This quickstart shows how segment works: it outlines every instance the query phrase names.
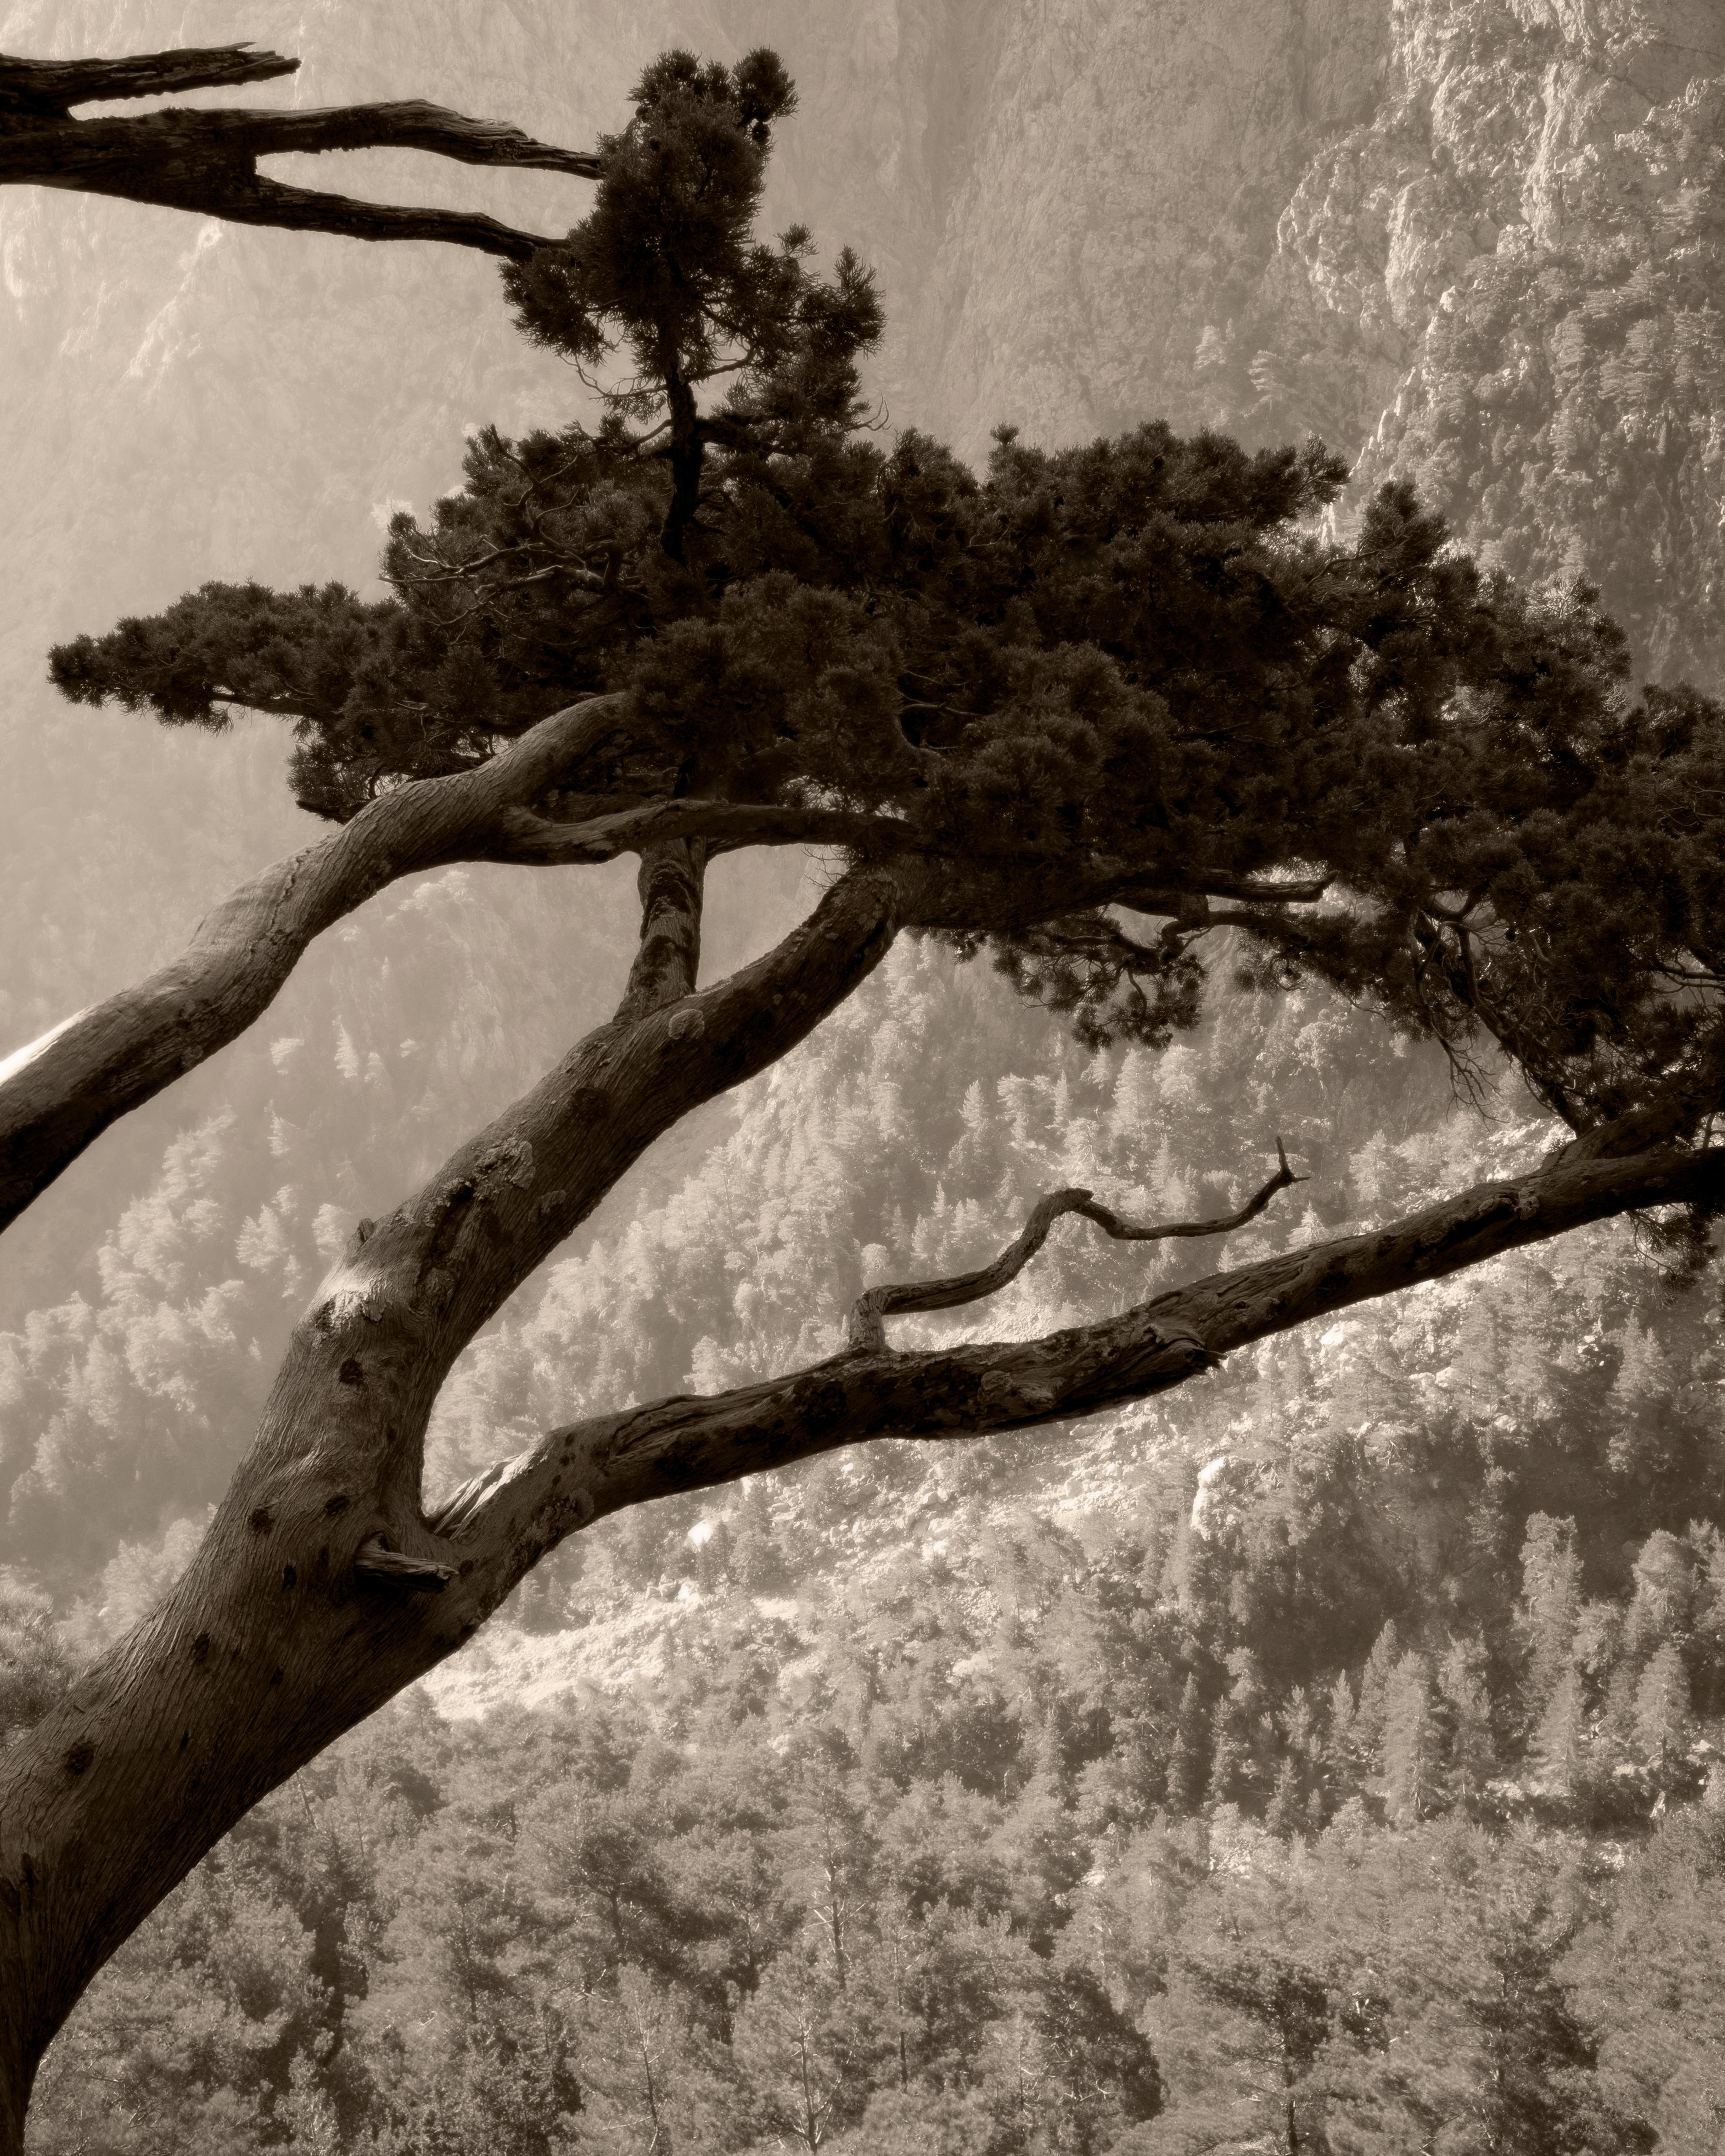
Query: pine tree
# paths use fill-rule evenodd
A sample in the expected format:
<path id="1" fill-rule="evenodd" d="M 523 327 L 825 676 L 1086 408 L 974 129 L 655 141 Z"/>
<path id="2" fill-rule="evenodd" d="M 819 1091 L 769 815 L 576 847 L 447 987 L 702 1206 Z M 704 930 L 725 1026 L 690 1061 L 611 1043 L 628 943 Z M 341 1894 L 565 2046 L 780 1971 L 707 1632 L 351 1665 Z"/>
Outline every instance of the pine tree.
<path id="1" fill-rule="evenodd" d="M 1658 1787 L 1666 1789 L 1687 1764 L 1686 1757 L 1692 1737 L 1688 1676 L 1680 1650 L 1669 1640 L 1656 1650 L 1642 1673 L 1634 1697 L 1635 1736 L 1641 1757 Z"/>
<path id="2" fill-rule="evenodd" d="M 1498 1981 L 1497 1993 L 1473 2006 L 1484 2032 L 1488 2071 L 1476 2119 L 1484 2147 L 1505 2156 L 1645 2156 L 1659 2137 L 1644 2118 L 1620 2110 L 1608 2101 L 1598 2085 L 1596 2042 L 1576 2020 L 1562 1987 L 1552 1974 L 1549 1948 L 1537 1938 L 1525 1937 L 1499 1943 L 1493 1958 Z"/>
<path id="3" fill-rule="evenodd" d="M 1625 1625 L 1625 1650 L 1632 1659 L 1641 1660 L 1666 1643 L 1681 1644 L 1689 1632 L 1696 1584 L 1696 1553 L 1691 1543 L 1663 1530 L 1656 1530 L 1644 1543 L 1633 1566 L 1634 1590 Z"/>
<path id="4" fill-rule="evenodd" d="M 1320 444 L 1258 451 L 1157 423 L 1052 453 L 1000 432 L 983 472 L 920 435 L 875 439 L 858 372 L 882 326 L 869 273 L 844 251 L 819 275 L 807 232 L 755 236 L 771 146 L 794 93 L 771 53 L 719 66 L 673 52 L 644 70 L 618 131 L 579 157 L 465 122 L 452 136 L 486 162 L 540 161 L 593 182 L 592 212 L 562 240 L 273 192 L 254 164 L 287 121 L 176 111 L 84 133 L 69 109 L 108 86 L 249 81 L 286 63 L 204 53 L 50 69 L 0 59 L 0 128 L 13 147 L 86 148 L 76 184 L 326 230 L 439 234 L 502 253 L 520 325 L 592 376 L 598 410 L 516 441 L 480 429 L 459 491 L 390 529 L 382 598 L 309 580 L 290 593 L 220 582 L 51 655 L 64 693 L 212 729 L 249 707 L 290 726 L 297 796 L 336 829 L 218 906 L 182 958 L 56 1027 L 0 1078 L 0 1226 L 14 1219 L 107 1130 L 257 1020 L 312 941 L 394 880 L 467 860 L 553 870 L 637 857 L 640 933 L 614 1014 L 380 1219 L 356 1221 L 292 1338 L 258 1430 L 188 1566 L 136 1626 L 0 1757 L 0 1957 L 22 2000 L 0 2016 L 0 2150 L 13 2156 L 41 2052 L 100 1964 L 257 1799 L 470 1638 L 545 1552 L 603 1516 L 872 1439 L 1020 1434 L 1183 1385 L 1236 1348 L 1594 1222 L 1656 1206 L 1676 1261 L 1698 1264 L 1725 1190 L 1725 1147 L 1711 1142 L 1725 1052 L 1710 981 L 1725 975 L 1724 709 L 1691 690 L 1631 684 L 1625 640 L 1585 587 L 1535 593 L 1472 561 L 1404 484 L 1383 487 L 1342 533 L 1322 525 L 1348 473 Z M 1125 1245 L 1244 1229 L 1297 1178 L 1288 1158 L 1213 1218 L 1142 1220 L 1073 1187 L 1050 1193 L 991 1265 L 856 1296 L 834 1356 L 830 1301 L 806 1309 L 798 1367 L 763 1380 L 716 1336 L 696 1363 L 716 1385 L 558 1423 L 426 1509 L 426 1431 L 439 1390 L 468 1345 L 666 1131 L 789 1053 L 842 1007 L 908 932 L 957 960 L 988 954 L 1014 993 L 1066 1023 L 1081 1048 L 1164 1050 L 1201 1023 L 1218 947 L 1254 987 L 1253 1014 L 1321 983 L 1455 1056 L 1502 1052 L 1571 1140 L 1501 1179 L 1349 1237 L 1308 1209 L 1301 1261 L 1263 1258 L 1034 1340 L 901 1348 L 888 1320 L 974 1304 L 1016 1278 L 1068 1214 Z M 718 853 L 817 844 L 838 862 L 813 911 L 769 952 L 711 986 L 699 978 L 706 866 Z M 1276 1602 L 1296 1507 L 1269 1553 L 1189 1530 L 1196 1671 Z M 1430 1799 L 1414 1681 L 1384 1638 L 1364 1671 L 1358 1725 L 1410 1815 Z M 1574 1550 L 1546 1521 L 1524 1598 L 1531 1718 L 1573 1662 Z M 610 1963 L 678 1964 L 671 1917 L 639 1863 L 608 1900 Z M 314 148 L 358 140 L 452 141 L 449 116 L 291 115 Z M 1219 1784 L 1267 1796 L 1266 1713 L 1235 1699 L 1219 1735 Z M 1052 1159 L 1100 1158 L 1076 1065 L 1048 1089 Z M 1171 1796 L 1194 1805 L 1207 1760 L 1201 1681 L 1181 1712 Z M 462 2084 L 480 2121 L 526 2100 L 502 2053 Z M 1054 1803 L 1042 1810 L 1034 1898 L 1076 1860 Z M 483 1938 L 463 1963 L 478 1994 L 516 1994 Z M 203 1262 L 183 1207 L 173 1267 Z M 1290 1349 L 1278 1376 L 1309 1391 L 1312 1358 Z M 665 1551 L 651 1524 L 629 1537 L 656 1572 Z M 825 1470 L 830 1514 L 855 1503 L 850 1479 Z M 835 1984 L 848 1912 L 829 1900 Z M 1341 1034 L 1317 1030 L 1332 1092 Z M 477 1892 L 441 1912 L 491 1920 Z M 1214 1055 L 1251 1063 L 1230 1024 Z M 840 1210 L 829 1158 L 816 1210 Z M 271 1257 L 261 1210 L 246 1250 Z"/>
<path id="5" fill-rule="evenodd" d="M 1572 1668 L 1563 1673 L 1543 1707 L 1528 1747 L 1527 1758 L 1539 1792 L 1566 1804 L 1574 1799 L 1580 1787 L 1586 1766 L 1586 1713 L 1584 1683 L 1579 1671 Z"/>
<path id="6" fill-rule="evenodd" d="M 1206 1714 L 1196 1672 L 1187 1676 L 1181 1694 L 1168 1773 L 1168 1803 L 1177 1816 L 1190 1817 L 1200 1810 L 1211 1774 L 1209 1717 Z"/>
<path id="7" fill-rule="evenodd" d="M 1382 1777 L 1386 1817 L 1393 1825 L 1409 1826 L 1430 1812 L 1440 1787 L 1438 1727 L 1433 1709 L 1430 1666 L 1423 1655 L 1410 1652 L 1397 1661 L 1386 1688 L 1383 1720 Z"/>
<path id="8" fill-rule="evenodd" d="M 1266 1825 L 1281 1839 L 1286 1840 L 1302 1832 L 1309 1823 L 1309 1813 L 1301 1793 L 1300 1772 L 1292 1756 L 1283 1758 L 1266 1816 Z"/>
<path id="9" fill-rule="evenodd" d="M 1476 1804 L 1496 1772 L 1496 1754 L 1491 1720 L 1491 1706 L 1480 1652 L 1461 1639 L 1452 1640 L 1438 1663 L 1436 1676 L 1442 1738 L 1444 1789 L 1449 1799 L 1465 1807 Z"/>
<path id="10" fill-rule="evenodd" d="M 1523 1711 L 1531 1722 L 1541 1715 L 1572 1664 L 1580 1604 L 1579 1557 L 1574 1548 L 1574 1522 L 1537 1513 L 1530 1517 L 1522 1553 L 1522 1586 L 1519 1618 L 1524 1657 L 1521 1687 Z"/>
<path id="11" fill-rule="evenodd" d="M 1228 1655 L 1230 1687 L 1214 1711 L 1209 1794 L 1213 1800 L 1260 1805 L 1269 1796 L 1275 1769 L 1276 1738 L 1270 1712 L 1271 1699 L 1254 1653 L 1241 1647 Z"/>
<path id="12" fill-rule="evenodd" d="M 1373 1769 L 1381 1766 L 1386 1713 L 1394 1669 L 1401 1657 L 1399 1637 L 1394 1619 L 1386 1623 L 1375 1640 L 1361 1675 L 1357 1706 L 1353 1717 L 1353 1739 L 1362 1763 Z"/>
<path id="13" fill-rule="evenodd" d="M 763 2130 L 788 2146 L 814 2156 L 865 2106 L 879 2033 L 868 2023 L 865 2004 L 840 1989 L 826 1953 L 791 1950 L 777 1958 L 737 2015 L 732 2049 L 744 2083 L 745 2100 Z"/>
<path id="14" fill-rule="evenodd" d="M 1332 1809 L 1357 1793 L 1364 1768 L 1356 1702 L 1346 1671 L 1337 1672 L 1327 1698 L 1327 1719 L 1322 1751 L 1325 1779 Z"/>

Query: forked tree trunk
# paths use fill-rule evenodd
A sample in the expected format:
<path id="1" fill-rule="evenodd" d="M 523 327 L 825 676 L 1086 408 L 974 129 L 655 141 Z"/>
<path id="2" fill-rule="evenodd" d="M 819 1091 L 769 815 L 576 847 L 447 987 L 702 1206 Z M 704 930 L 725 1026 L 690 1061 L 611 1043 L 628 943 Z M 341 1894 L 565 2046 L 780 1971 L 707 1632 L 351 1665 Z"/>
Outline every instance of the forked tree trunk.
<path id="1" fill-rule="evenodd" d="M 227 1830 L 269 1790 L 465 1641 L 556 1537 L 594 1516 L 594 1497 L 572 1490 L 555 1527 L 514 1515 L 506 1486 L 487 1509 L 463 1517 L 459 1543 L 424 1518 L 419 1496 L 424 1430 L 446 1372 L 474 1333 L 614 1184 L 649 1142 L 699 1104 L 778 1059 L 855 988 L 891 946 L 894 893 L 887 877 L 854 873 L 773 953 L 704 994 L 690 994 L 698 946 L 700 859 L 681 844 L 674 862 L 652 854 L 642 875 L 649 928 L 624 1008 L 386 1222 L 364 1224 L 295 1333 L 257 1435 L 189 1568 L 157 1609 L 85 1675 L 31 1735 L 0 1758 L 0 2153 L 17 2148 L 30 2084 L 42 2052 L 96 1969 Z"/>
<path id="2" fill-rule="evenodd" d="M 1700 1152 L 1610 1127 L 1512 1180 L 1483 1183 L 1374 1233 L 1331 1240 L 1197 1281 L 1115 1316 L 1032 1341 L 895 1353 L 882 1322 L 894 1311 L 951 1307 L 992 1292 L 1029 1260 L 1054 1221 L 1070 1211 L 1126 1240 L 1226 1230 L 1293 1179 L 1286 1163 L 1240 1212 L 1213 1222 L 1137 1229 L 1079 1191 L 1057 1193 L 996 1263 L 963 1279 L 868 1292 L 854 1312 L 850 1346 L 825 1363 L 710 1399 L 675 1397 L 550 1431 L 522 1456 L 474 1480 L 428 1520 L 419 1492 L 424 1435 L 439 1386 L 465 1344 L 614 1185 L 651 1140 L 706 1100 L 775 1062 L 861 983 L 920 902 L 915 871 L 854 868 L 775 951 L 713 988 L 695 993 L 702 850 L 675 839 L 643 850 L 643 943 L 619 1013 L 382 1224 L 364 1223 L 295 1331 L 257 1435 L 189 1569 L 155 1613 L 75 1683 L 57 1709 L 0 1759 L 0 2156 L 19 2150 L 28 2095 L 40 2056 L 95 1971 L 198 1861 L 260 1797 L 465 1641 L 549 1547 L 605 1512 L 884 1435 L 941 1436 L 1035 1429 L 1167 1390 L 1255 1339 L 1639 1206 L 1717 1201 L 1725 1185 L 1725 1147 Z"/>

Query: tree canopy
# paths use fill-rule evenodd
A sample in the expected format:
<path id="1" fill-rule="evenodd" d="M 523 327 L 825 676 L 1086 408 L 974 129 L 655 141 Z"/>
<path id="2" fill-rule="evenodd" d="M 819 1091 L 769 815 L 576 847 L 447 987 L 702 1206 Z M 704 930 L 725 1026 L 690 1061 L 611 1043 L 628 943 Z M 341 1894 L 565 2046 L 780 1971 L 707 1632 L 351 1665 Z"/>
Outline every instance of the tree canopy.
<path id="1" fill-rule="evenodd" d="M 1195 1015 L 1217 899 L 1256 964 L 1286 979 L 1315 972 L 1461 1050 L 1482 1033 L 1519 1061 L 1542 1099 L 1583 1130 L 1706 1062 L 1722 946 L 1715 811 L 1722 767 L 1720 707 L 1691 690 L 1631 684 L 1623 638 L 1586 587 L 1532 593 L 1471 562 L 1404 485 L 1385 485 L 1344 536 L 1331 517 L 1348 473 L 1320 444 L 1248 454 L 1224 436 L 1175 437 L 1162 424 L 1052 454 L 1002 432 L 983 478 L 926 437 L 876 438 L 857 373 L 882 324 L 871 278 L 848 250 L 820 277 L 807 231 L 754 238 L 772 128 L 795 104 L 775 55 L 706 68 L 679 52 L 646 70 L 627 127 L 599 143 L 594 209 L 567 238 L 504 273 L 524 333 L 567 357 L 593 388 L 594 418 L 515 442 L 484 429 L 429 524 L 398 514 L 382 564 L 392 597 L 370 603 L 339 587 L 207 586 L 166 612 L 57 649 L 53 678 L 75 701 L 116 700 L 173 723 L 219 726 L 235 705 L 290 718 L 299 800 L 338 822 L 408 780 L 474 770 L 574 698 L 615 696 L 619 720 L 541 805 L 569 823 L 663 800 L 852 812 L 855 859 L 914 858 L 925 866 L 925 924 L 994 954 L 1026 989 L 1072 1015 L 1083 1039 L 1160 1040 Z M 1672 1127 L 1694 1128 L 1712 1065 Z M 1147 937 L 1118 911 L 1168 923 Z"/>
<path id="2" fill-rule="evenodd" d="M 390 528 L 385 598 L 219 584 L 53 654 L 63 690 L 209 727 L 243 705 L 291 721 L 298 797 L 339 828 L 234 895 L 170 967 L 32 1045 L 0 1080 L 5 1219 L 29 1203 L 105 1127 L 252 1022 L 311 938 L 393 879 L 455 859 L 562 866 L 639 855 L 641 940 L 618 1012 L 384 1219 L 362 1222 L 299 1325 L 257 1437 L 182 1580 L 0 1763 L 0 2150 L 14 2145 L 36 2058 L 92 1971 L 255 1799 L 468 1637 L 547 1549 L 606 1512 L 886 1434 L 933 1437 L 1035 1429 L 1176 1386 L 1265 1335 L 1625 1210 L 1680 1208 L 1667 1237 L 1697 1261 L 1721 1199 L 1721 793 L 1725 711 L 1693 690 L 1633 684 L 1622 639 L 1586 588 L 1534 593 L 1471 560 L 1402 485 L 1342 518 L 1345 468 L 1318 444 L 1260 453 L 1149 423 L 1117 438 L 1049 452 L 1002 430 L 984 475 L 914 432 L 886 441 L 860 373 L 882 319 L 869 272 L 846 252 L 822 275 L 807 231 L 755 234 L 773 131 L 794 108 L 784 69 L 764 51 L 727 69 L 674 52 L 645 70 L 624 126 L 590 156 L 593 208 L 562 241 L 504 244 L 506 295 L 525 333 L 568 357 L 586 393 L 580 418 L 519 441 L 479 434 L 461 491 Z M 1297 1178 L 1273 1131 L 1240 1132 L 1241 1157 L 1278 1166 L 1215 1218 L 1143 1222 L 1072 1189 L 1050 1194 L 992 1265 L 863 1294 L 840 1354 L 723 1392 L 622 1406 L 552 1430 L 429 1509 L 421 1485 L 426 1419 L 455 1357 L 661 1132 L 791 1050 L 855 990 L 906 930 L 982 954 L 1089 1044 L 1160 1048 L 1199 1020 L 1217 965 L 1271 990 L 1317 978 L 1447 1048 L 1464 1082 L 1476 1055 L 1501 1050 L 1574 1136 L 1553 1155 L 1378 1228 L 1235 1267 L 1040 1339 L 896 1351 L 887 1315 L 978 1301 L 1016 1276 L 1063 1213 L 1131 1242 L 1226 1234 Z M 699 981 L 704 871 L 716 852 L 812 843 L 833 850 L 830 887 L 776 949 L 716 985 Z M 1195 1993 L 1281 2033 L 1291 2073 L 1316 2046 L 1297 1971 L 1272 2000 L 1212 1969 Z M 1397 1783 L 1420 1815 L 1427 1671 L 1400 1664 Z M 786 1992 L 772 2043 L 814 2010 Z M 1080 2016 L 1096 2004 L 1081 1986 L 1045 2011 Z"/>

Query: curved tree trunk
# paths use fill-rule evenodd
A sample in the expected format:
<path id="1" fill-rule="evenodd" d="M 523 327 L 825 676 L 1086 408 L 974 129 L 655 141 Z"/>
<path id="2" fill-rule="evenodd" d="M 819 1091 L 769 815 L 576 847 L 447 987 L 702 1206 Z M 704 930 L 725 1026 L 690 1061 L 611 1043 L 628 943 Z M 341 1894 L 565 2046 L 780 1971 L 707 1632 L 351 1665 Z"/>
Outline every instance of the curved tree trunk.
<path id="1" fill-rule="evenodd" d="M 524 1455 L 477 1477 L 428 1519 L 419 1502 L 420 1445 L 434 1398 L 459 1348 L 650 1141 L 695 1104 L 777 1060 L 872 968 L 892 941 L 896 892 L 885 871 L 853 871 L 778 951 L 707 993 L 685 993 L 696 938 L 669 917 L 698 902 L 699 860 L 644 863 L 649 929 L 629 997 L 657 1004 L 603 1028 L 386 1223 L 362 1227 L 296 1332 L 257 1437 L 187 1573 L 131 1635 L 76 1683 L 60 1707 L 0 1761 L 0 2156 L 13 2156 L 37 2061 L 93 1974 L 209 1847 L 263 1794 L 462 1644 L 547 1548 L 601 1515 L 673 1491 L 711 1486 L 876 1435 L 960 1436 L 1039 1427 L 1169 1389 L 1251 1341 L 1638 1206 L 1715 1200 L 1725 1188 L 1725 1152 L 1661 1145 L 1620 1154 L 1581 1143 L 1519 1178 L 1483 1184 L 1376 1232 L 1325 1241 L 1200 1280 L 1114 1317 L 1037 1340 L 896 1353 L 881 1337 L 879 1293 L 852 1327 L 855 1344 L 823 1364 L 712 1398 L 672 1398 L 551 1431 Z M 1026 1260 L 1028 1235 L 981 1276 L 983 1295 Z M 941 1306 L 956 1300 L 951 1281 L 931 1284 Z"/>
<path id="2" fill-rule="evenodd" d="M 364 1224 L 295 1332 L 258 1433 L 187 1573 L 129 1637 L 82 1676 L 44 1723 L 0 1758 L 0 2113 L 14 2138 L 40 2054 L 96 1969 L 213 1843 L 264 1793 L 465 1641 L 548 1545 L 536 1528 L 494 1536 L 481 1557 L 453 1548 L 422 1512 L 420 1481 L 425 1425 L 446 1372 L 474 1333 L 610 1189 L 653 1138 L 698 1105 L 778 1060 L 851 991 L 891 947 L 896 894 L 884 874 L 854 872 L 774 952 L 704 994 L 691 994 L 700 863 L 685 846 L 684 873 L 656 855 L 643 878 L 649 917 L 626 1005 L 386 1221 Z M 667 918 L 680 896 L 691 918 L 678 935 Z"/>

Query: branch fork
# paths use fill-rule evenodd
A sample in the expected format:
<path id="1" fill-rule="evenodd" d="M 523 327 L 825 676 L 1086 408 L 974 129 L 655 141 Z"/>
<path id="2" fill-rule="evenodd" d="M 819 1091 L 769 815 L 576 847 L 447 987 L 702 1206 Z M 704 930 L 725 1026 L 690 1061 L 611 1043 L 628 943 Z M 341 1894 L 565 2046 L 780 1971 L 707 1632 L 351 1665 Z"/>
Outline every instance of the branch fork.
<path id="1" fill-rule="evenodd" d="M 248 84 L 296 72 L 299 60 L 240 45 L 172 50 L 121 59 L 42 64 L 0 54 L 0 181 L 100 193 L 237 222 L 319 231 L 368 240 L 431 239 L 522 262 L 553 240 L 523 232 L 481 213 L 380 205 L 283 183 L 259 174 L 260 157 L 372 147 L 416 148 L 473 165 L 546 170 L 596 180 L 603 170 L 598 156 L 543 143 L 507 125 L 482 121 L 418 100 L 300 110 L 166 109 L 135 117 L 74 118 L 77 104 Z"/>

